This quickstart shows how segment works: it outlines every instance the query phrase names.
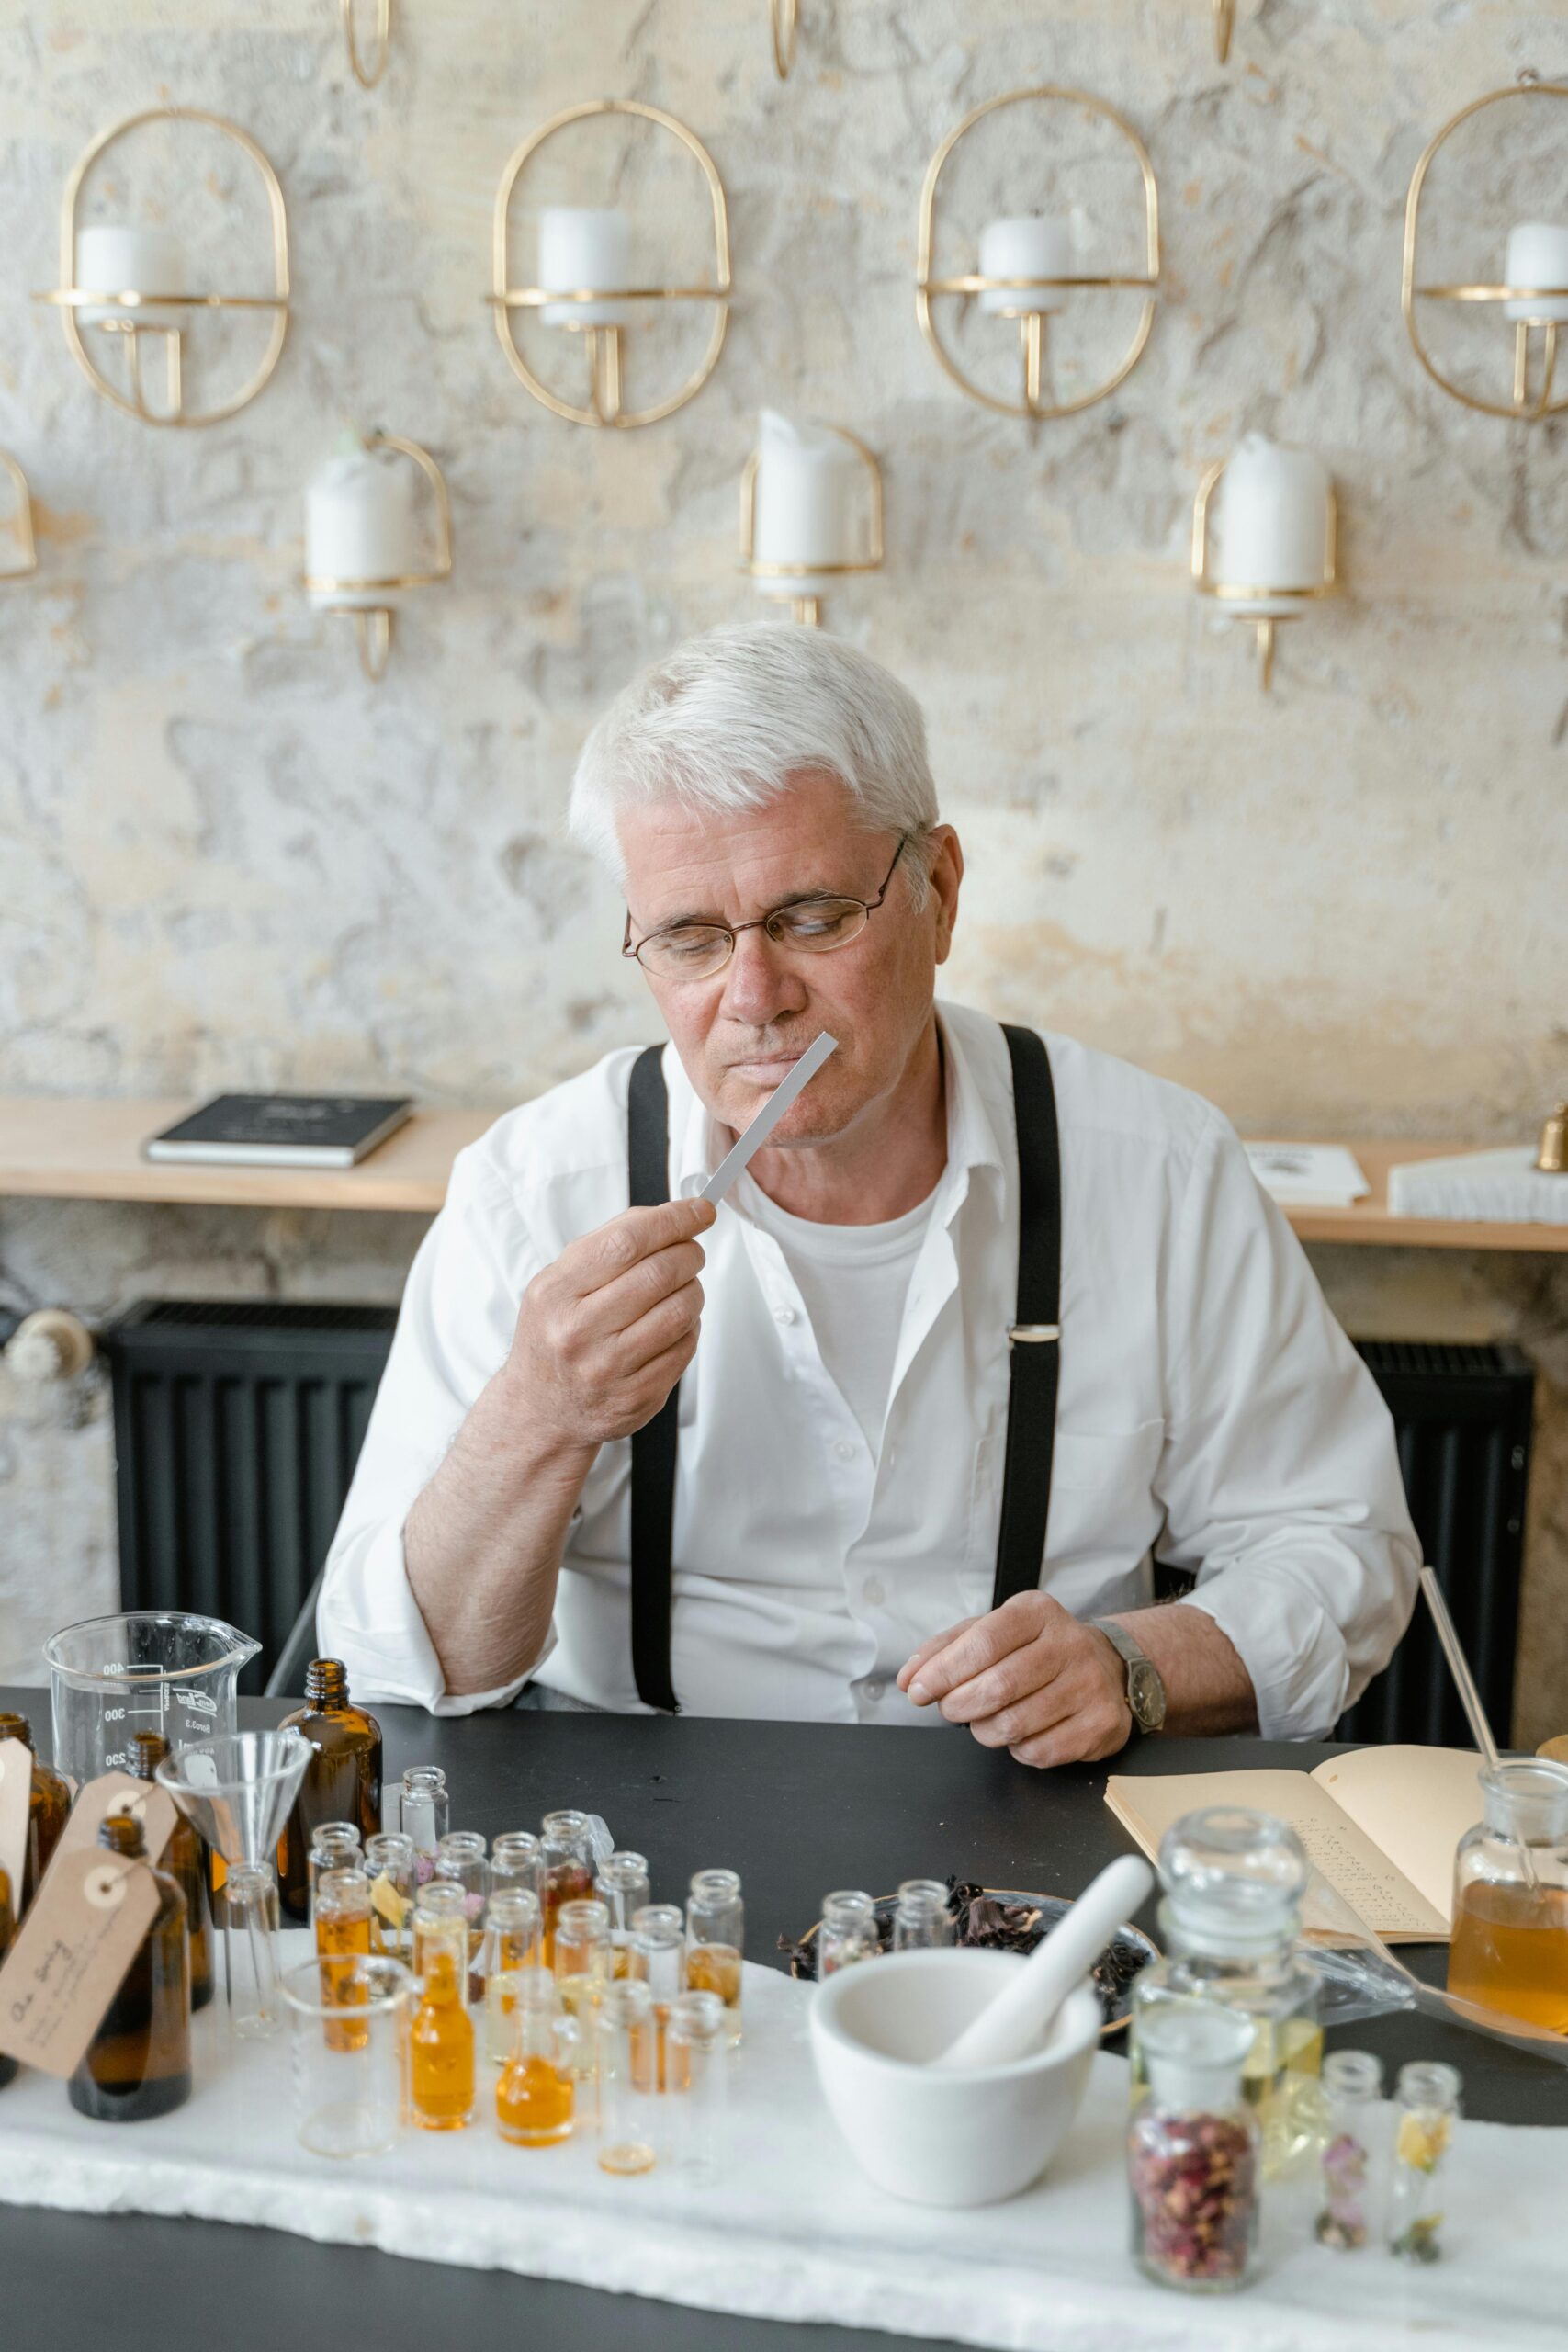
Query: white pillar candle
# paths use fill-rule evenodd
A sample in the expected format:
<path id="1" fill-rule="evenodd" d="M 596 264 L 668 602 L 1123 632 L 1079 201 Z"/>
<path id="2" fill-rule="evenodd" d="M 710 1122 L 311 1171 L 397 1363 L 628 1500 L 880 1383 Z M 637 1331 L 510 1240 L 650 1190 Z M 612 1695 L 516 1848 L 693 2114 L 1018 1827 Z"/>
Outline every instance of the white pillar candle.
<path id="1" fill-rule="evenodd" d="M 790 566 L 787 571 L 757 578 L 759 593 L 775 598 L 826 594 L 837 584 L 838 572 L 824 572 L 818 568 L 863 562 L 867 558 L 870 492 L 863 459 L 850 443 L 825 425 L 802 424 L 767 409 L 761 415 L 753 512 L 753 560 L 760 564 Z"/>
<path id="2" fill-rule="evenodd" d="M 1323 586 L 1328 554 L 1330 478 L 1323 462 L 1313 451 L 1279 446 L 1258 434 L 1242 439 L 1221 476 L 1211 517 L 1209 576 L 1220 585 L 1265 591 L 1256 601 L 1226 599 L 1231 610 L 1269 609 L 1268 591 L 1303 590 Z"/>
<path id="3" fill-rule="evenodd" d="M 311 479 L 306 492 L 306 573 L 309 580 L 377 582 L 407 578 L 426 569 L 412 497 L 416 485 L 413 467 L 394 452 L 368 450 L 356 441 L 331 456 Z M 392 607 L 398 601 L 395 591 L 311 588 L 313 604 L 347 609 Z"/>
<path id="4" fill-rule="evenodd" d="M 1062 216 L 1015 216 L 993 220 L 983 229 L 980 243 L 979 275 L 995 278 L 1059 277 L 1073 275 L 1076 266 L 1076 242 L 1072 219 Z M 1065 289 L 1055 288 L 1032 290 L 998 288 L 983 292 L 979 298 L 981 311 L 988 314 L 1009 316 L 1025 312 L 1052 313 L 1063 308 Z"/>
<path id="5" fill-rule="evenodd" d="M 187 291 L 184 252 L 177 239 L 166 230 L 115 224 L 90 224 L 76 231 L 74 276 L 76 288 L 87 292 L 183 294 Z M 177 308 L 99 304 L 80 306 L 75 312 L 79 324 L 87 326 L 138 324 L 170 329 L 180 328 L 186 314 Z"/>
<path id="6" fill-rule="evenodd" d="M 554 208 L 545 209 L 539 216 L 537 284 L 542 289 L 563 292 L 628 287 L 635 282 L 630 276 L 631 221 L 626 212 L 619 208 Z M 545 325 L 575 329 L 594 325 L 636 326 L 644 306 L 632 302 L 605 302 L 544 304 L 539 314 Z"/>
<path id="7" fill-rule="evenodd" d="M 1505 283 L 1529 288 L 1568 288 L 1568 228 L 1543 223 L 1517 224 L 1510 230 L 1507 242 Z M 1506 317 L 1512 321 L 1559 322 L 1568 321 L 1568 296 L 1567 292 L 1553 299 L 1536 300 L 1508 300 L 1503 306 Z"/>

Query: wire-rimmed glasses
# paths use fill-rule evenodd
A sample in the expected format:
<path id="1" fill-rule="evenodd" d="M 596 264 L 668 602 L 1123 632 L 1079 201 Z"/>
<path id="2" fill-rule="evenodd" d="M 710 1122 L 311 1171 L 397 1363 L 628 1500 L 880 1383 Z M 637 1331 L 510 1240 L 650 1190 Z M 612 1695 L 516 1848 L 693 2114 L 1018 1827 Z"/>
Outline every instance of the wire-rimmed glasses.
<path id="1" fill-rule="evenodd" d="M 820 895 L 792 901 L 761 917 L 733 925 L 683 922 L 652 933 L 634 944 L 628 911 L 621 953 L 637 959 L 645 970 L 660 978 L 692 981 L 714 976 L 730 962 L 739 933 L 761 927 L 772 942 L 793 952 L 820 954 L 847 946 L 863 932 L 871 914 L 883 905 L 900 857 L 910 837 L 900 835 L 881 888 L 870 901 L 841 895 Z"/>

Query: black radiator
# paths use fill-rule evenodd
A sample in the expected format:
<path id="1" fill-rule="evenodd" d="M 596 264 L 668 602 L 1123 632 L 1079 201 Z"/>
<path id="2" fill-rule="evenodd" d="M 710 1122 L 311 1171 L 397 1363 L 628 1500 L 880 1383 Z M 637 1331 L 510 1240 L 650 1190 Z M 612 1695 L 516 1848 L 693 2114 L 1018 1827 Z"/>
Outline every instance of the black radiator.
<path id="1" fill-rule="evenodd" d="M 262 1653 L 241 1676 L 241 1690 L 258 1692 L 325 1557 L 351 1478 L 396 1322 L 395 1309 L 362 1306 L 226 1301 L 140 1303 L 103 1337 L 113 1377 L 121 1598 L 124 1608 L 185 1608 L 222 1617 L 262 1641 Z"/>

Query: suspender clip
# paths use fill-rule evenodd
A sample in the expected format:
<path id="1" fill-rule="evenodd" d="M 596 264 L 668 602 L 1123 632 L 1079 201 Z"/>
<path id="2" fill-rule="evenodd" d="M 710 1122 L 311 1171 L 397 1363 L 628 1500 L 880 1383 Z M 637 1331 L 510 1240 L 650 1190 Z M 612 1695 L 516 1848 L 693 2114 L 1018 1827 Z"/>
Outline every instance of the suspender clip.
<path id="1" fill-rule="evenodd" d="M 1019 1324 L 1010 1327 L 1008 1335 L 1010 1346 L 1021 1343 L 1058 1343 L 1060 1339 L 1060 1327 L 1056 1324 Z"/>

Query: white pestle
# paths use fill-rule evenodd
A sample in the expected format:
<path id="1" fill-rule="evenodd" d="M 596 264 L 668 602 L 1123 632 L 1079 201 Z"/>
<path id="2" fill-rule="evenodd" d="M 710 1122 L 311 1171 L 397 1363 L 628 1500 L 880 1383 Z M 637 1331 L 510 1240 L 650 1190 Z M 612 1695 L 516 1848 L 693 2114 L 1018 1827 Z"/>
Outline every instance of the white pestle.
<path id="1" fill-rule="evenodd" d="M 1130 1855 L 1119 1858 L 1101 1871 L 1020 1968 L 1010 1972 L 1003 1988 L 943 2052 L 929 2063 L 938 2068 L 971 2068 L 1007 2064 L 1038 2048 L 1061 2006 L 1154 1886 L 1154 1874 L 1145 1859 Z"/>

